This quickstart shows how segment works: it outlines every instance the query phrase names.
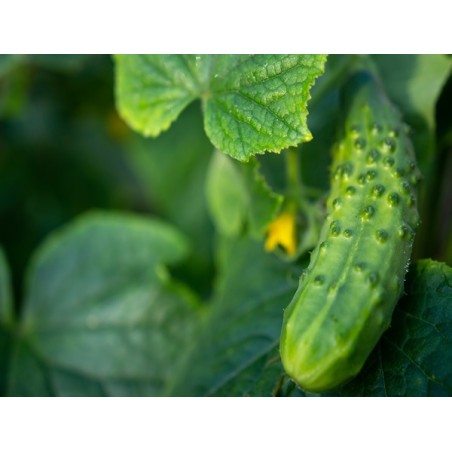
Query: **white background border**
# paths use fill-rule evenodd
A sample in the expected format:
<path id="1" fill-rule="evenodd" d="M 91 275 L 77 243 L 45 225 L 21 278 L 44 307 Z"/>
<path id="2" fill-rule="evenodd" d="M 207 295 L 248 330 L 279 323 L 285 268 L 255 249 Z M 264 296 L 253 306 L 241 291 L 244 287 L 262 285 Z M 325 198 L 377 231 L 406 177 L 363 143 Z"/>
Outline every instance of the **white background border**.
<path id="1" fill-rule="evenodd" d="M 446 1 L 432 0 L 422 2 L 389 0 L 310 0 L 229 0 L 225 1 L 175 0 L 140 1 L 96 0 L 61 1 L 49 0 L 4 0 L 1 6 L 0 53 L 257 53 L 451 53 L 451 17 Z"/>

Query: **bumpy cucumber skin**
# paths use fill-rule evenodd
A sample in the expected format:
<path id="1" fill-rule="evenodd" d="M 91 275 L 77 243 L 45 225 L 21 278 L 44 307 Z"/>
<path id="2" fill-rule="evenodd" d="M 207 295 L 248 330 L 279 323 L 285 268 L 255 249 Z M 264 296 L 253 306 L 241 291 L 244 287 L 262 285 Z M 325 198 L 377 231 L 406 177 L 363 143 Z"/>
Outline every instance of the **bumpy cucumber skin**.
<path id="1" fill-rule="evenodd" d="M 394 308 L 400 296 L 411 253 L 415 233 L 419 220 L 416 197 L 416 187 L 420 179 L 412 146 L 399 114 L 385 96 L 374 79 L 368 73 L 359 73 L 349 82 L 343 137 L 334 148 L 330 194 L 327 204 L 328 216 L 321 232 L 319 243 L 311 255 L 310 265 L 300 278 L 299 288 L 284 314 L 280 351 L 285 370 L 305 391 L 321 392 L 333 389 L 356 375 L 383 333 L 389 326 Z"/>

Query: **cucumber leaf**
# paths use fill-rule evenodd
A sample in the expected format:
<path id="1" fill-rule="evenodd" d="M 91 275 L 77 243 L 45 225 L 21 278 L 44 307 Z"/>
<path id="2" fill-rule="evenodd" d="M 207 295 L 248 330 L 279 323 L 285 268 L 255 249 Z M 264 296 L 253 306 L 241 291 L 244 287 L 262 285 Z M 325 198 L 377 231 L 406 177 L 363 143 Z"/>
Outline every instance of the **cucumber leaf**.
<path id="1" fill-rule="evenodd" d="M 92 213 L 83 216 L 48 239 L 37 252 L 32 262 L 27 279 L 27 293 L 20 330 L 20 337 L 15 345 L 10 372 L 8 394 L 13 395 L 155 395 L 159 393 L 180 355 L 180 347 L 193 333 L 200 311 L 197 301 L 186 288 L 171 280 L 165 266 L 183 259 L 188 253 L 187 242 L 179 232 L 165 223 L 128 214 Z"/>
<path id="2" fill-rule="evenodd" d="M 282 321 L 283 310 L 298 285 L 298 276 L 301 272 L 300 268 L 283 262 L 273 254 L 265 254 L 262 243 L 243 237 L 238 239 L 224 239 L 220 242 L 219 267 L 219 275 L 215 293 L 199 334 L 195 336 L 185 360 L 175 374 L 175 379 L 169 386 L 165 394 L 183 396 L 234 396 L 245 395 L 259 376 L 270 354 L 278 343 Z"/>
<path id="3" fill-rule="evenodd" d="M 312 138 L 306 123 L 309 92 L 316 78 L 323 73 L 326 57 L 322 55 L 116 55 L 116 95 L 118 111 L 127 123 L 135 130 L 145 135 L 154 137 L 169 128 L 171 124 L 187 106 L 196 99 L 202 100 L 206 133 L 215 147 L 237 159 L 247 161 L 251 155 L 267 151 L 276 152 Z"/>

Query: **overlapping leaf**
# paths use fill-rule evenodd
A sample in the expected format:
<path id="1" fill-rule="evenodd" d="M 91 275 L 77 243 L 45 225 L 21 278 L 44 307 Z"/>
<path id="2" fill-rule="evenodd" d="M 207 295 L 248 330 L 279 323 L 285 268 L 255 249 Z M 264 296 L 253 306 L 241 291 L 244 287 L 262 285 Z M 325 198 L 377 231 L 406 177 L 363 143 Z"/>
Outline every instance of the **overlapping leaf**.
<path id="1" fill-rule="evenodd" d="M 123 214 L 109 214 L 93 213 L 83 217 L 49 239 L 37 253 L 30 269 L 20 338 L 15 348 L 9 382 L 9 394 L 15 395 L 154 395 L 159 393 L 180 355 L 179 347 L 193 334 L 199 311 L 196 300 L 185 288 L 171 281 L 163 265 L 178 261 L 187 254 L 187 242 L 175 229 L 161 222 Z"/>
<path id="2" fill-rule="evenodd" d="M 283 310 L 296 290 L 300 269 L 283 262 L 274 255 L 264 253 L 262 244 L 246 238 L 222 241 L 219 263 L 220 276 L 210 311 L 206 317 L 200 334 L 195 336 L 185 361 L 175 377 L 175 381 L 169 387 L 167 393 L 173 395 L 210 396 L 231 395 L 245 395 L 259 376 L 271 352 L 278 343 L 282 321 Z"/>
<path id="3" fill-rule="evenodd" d="M 202 99 L 206 132 L 215 147 L 240 160 L 248 160 L 250 156 L 267 151 L 276 152 L 312 138 L 306 123 L 309 92 L 316 78 L 323 73 L 325 55 L 116 55 L 116 93 L 118 109 L 123 118 L 136 130 L 147 136 L 156 136 L 168 128 L 186 106 L 196 99 Z"/>

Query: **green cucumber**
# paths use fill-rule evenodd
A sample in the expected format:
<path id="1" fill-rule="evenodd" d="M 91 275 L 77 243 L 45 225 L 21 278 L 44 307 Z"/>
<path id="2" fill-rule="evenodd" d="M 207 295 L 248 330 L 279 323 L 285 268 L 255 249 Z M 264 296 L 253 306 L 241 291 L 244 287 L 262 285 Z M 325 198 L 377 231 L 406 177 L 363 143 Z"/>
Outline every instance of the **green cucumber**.
<path id="1" fill-rule="evenodd" d="M 393 311 L 401 293 L 411 254 L 414 237 L 419 220 L 416 196 L 416 187 L 420 179 L 411 142 L 400 116 L 371 74 L 363 71 L 355 74 L 348 83 L 345 92 L 344 123 L 342 137 L 334 147 L 330 194 L 327 204 L 327 217 L 317 246 L 311 256 L 310 265 L 300 278 L 299 288 L 284 314 L 280 348 L 282 362 L 287 373 L 303 389 L 310 392 L 322 392 L 332 389 L 354 377 L 361 369 L 365 361 L 390 323 Z"/>

